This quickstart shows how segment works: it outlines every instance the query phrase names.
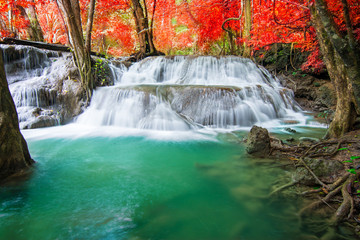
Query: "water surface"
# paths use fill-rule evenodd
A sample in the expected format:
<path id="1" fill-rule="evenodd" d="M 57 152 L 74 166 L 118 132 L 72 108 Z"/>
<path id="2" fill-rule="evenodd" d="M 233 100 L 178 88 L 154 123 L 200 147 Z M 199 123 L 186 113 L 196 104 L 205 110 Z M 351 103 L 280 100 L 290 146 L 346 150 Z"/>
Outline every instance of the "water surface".
<path id="1" fill-rule="evenodd" d="M 32 156 L 37 162 L 34 172 L 29 180 L 17 186 L 11 186 L 0 189 L 0 239 L 295 239 L 305 232 L 299 225 L 296 215 L 300 202 L 295 199 L 267 198 L 272 183 L 287 175 L 284 170 L 271 167 L 274 163 L 267 162 L 261 163 L 250 158 L 244 152 L 244 146 L 236 142 L 234 135 L 230 133 L 212 137 L 164 140 L 142 136 L 101 137 L 101 136 L 69 138 L 31 138 L 25 131 Z"/>

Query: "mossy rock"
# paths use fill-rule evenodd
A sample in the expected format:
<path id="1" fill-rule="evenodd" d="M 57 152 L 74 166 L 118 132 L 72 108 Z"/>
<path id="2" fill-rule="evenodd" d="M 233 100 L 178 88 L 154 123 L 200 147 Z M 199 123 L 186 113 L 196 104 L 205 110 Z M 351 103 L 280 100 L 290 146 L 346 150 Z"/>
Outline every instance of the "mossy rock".
<path id="1" fill-rule="evenodd" d="M 344 167 L 340 162 L 332 160 L 324 159 L 317 159 L 305 158 L 304 161 L 312 170 L 316 176 L 320 178 L 323 182 L 329 182 L 327 183 L 333 182 L 338 176 L 340 171 L 341 172 L 344 168 Z M 299 166 L 293 174 L 293 178 L 295 181 L 299 181 L 303 184 L 308 185 L 314 185 L 318 184 L 314 178 L 310 173 L 304 166 Z"/>

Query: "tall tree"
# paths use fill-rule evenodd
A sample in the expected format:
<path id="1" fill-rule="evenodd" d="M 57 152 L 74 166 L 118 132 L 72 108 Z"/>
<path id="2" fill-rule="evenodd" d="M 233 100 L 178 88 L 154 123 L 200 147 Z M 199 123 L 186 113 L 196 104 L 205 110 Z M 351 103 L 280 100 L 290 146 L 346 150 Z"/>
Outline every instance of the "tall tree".
<path id="1" fill-rule="evenodd" d="M 20 12 L 21 15 L 24 19 L 25 20 L 29 22 L 28 26 L 27 27 L 28 36 L 29 40 L 36 41 L 43 41 L 44 39 L 41 27 L 38 21 L 38 20 L 35 7 L 35 2 L 31 1 L 32 4 L 28 4 L 30 5 L 25 9 L 22 5 L 16 5 L 16 6 Z"/>
<path id="2" fill-rule="evenodd" d="M 35 4 L 35 2 L 34 0 L 30 0 L 31 4 L 29 6 L 26 10 L 30 23 L 30 29 L 29 33 L 30 37 L 30 40 L 37 41 L 43 41 L 44 39 L 42 30 L 38 20 Z"/>
<path id="3" fill-rule="evenodd" d="M 244 48 L 243 56 L 246 57 L 250 57 L 251 53 L 251 49 L 249 45 L 249 41 L 251 37 L 250 33 L 251 29 L 252 19 L 252 7 L 251 0 L 244 0 L 244 13 L 245 11 L 244 17 L 245 17 L 243 33 L 243 38 L 245 39 L 244 46 L 243 44 Z"/>
<path id="4" fill-rule="evenodd" d="M 88 17 L 89 18 L 88 25 L 85 38 L 87 40 L 85 44 L 82 28 L 80 7 L 79 0 L 58 0 L 59 6 L 64 15 L 65 21 L 67 26 L 70 43 L 74 53 L 74 59 L 79 71 L 82 84 L 86 93 L 87 100 L 89 103 L 94 87 L 94 81 L 91 70 L 90 42 L 91 36 L 90 37 L 91 32 L 94 13 L 95 7 L 95 0 L 91 0 Z"/>
<path id="5" fill-rule="evenodd" d="M 350 18 L 347 0 L 342 0 L 342 8 L 345 24 L 346 22 L 346 33 L 340 31 L 335 23 L 333 16 L 329 11 L 326 1 L 322 0 L 315 0 L 315 4 L 311 10 L 313 23 L 316 30 L 317 36 L 326 67 L 336 91 L 337 97 L 337 104 L 334 118 L 330 125 L 328 132 L 328 137 L 338 137 L 351 130 L 354 124 L 356 119 L 360 114 L 360 60 L 359 47 L 354 37 L 352 25 Z"/>
<path id="6" fill-rule="evenodd" d="M 143 1 L 144 8 L 141 4 L 139 0 L 131 0 L 132 6 L 132 11 L 135 22 L 136 30 L 139 40 L 140 48 L 137 58 L 143 58 L 150 55 L 156 55 L 157 53 L 153 40 L 152 30 L 149 27 L 148 12 L 146 2 L 146 0 Z M 155 9 L 156 5 L 155 4 L 154 7 L 153 11 L 155 11 Z M 153 3 L 156 4 L 156 2 L 156 1 Z M 150 25 L 153 26 L 153 24 Z"/>
<path id="7" fill-rule="evenodd" d="M 12 97 L 9 90 L 4 68 L 3 63 L 2 52 L 0 48 L 0 183 L 6 178 L 12 175 L 20 173 L 23 171 L 28 169 L 34 162 L 31 158 L 26 142 L 19 130 L 18 116 L 16 110 Z"/>

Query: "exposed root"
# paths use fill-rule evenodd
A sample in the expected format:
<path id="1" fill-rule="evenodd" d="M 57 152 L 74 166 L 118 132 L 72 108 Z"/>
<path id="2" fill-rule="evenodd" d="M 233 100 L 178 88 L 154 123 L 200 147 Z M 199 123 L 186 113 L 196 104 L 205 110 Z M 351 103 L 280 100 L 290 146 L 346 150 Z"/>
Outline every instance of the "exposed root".
<path id="1" fill-rule="evenodd" d="M 322 141 L 313 145 L 301 145 L 296 146 L 278 143 L 273 138 L 272 155 L 277 157 L 281 156 L 288 159 L 297 166 L 304 166 L 315 180 L 321 187 L 318 189 L 312 189 L 301 193 L 302 196 L 315 194 L 316 199 L 311 203 L 303 207 L 298 213 L 299 220 L 301 224 L 306 224 L 306 227 L 309 227 L 309 220 L 312 220 L 312 215 L 314 211 L 325 206 L 332 211 L 326 211 L 326 213 L 332 213 L 329 220 L 326 224 L 326 228 L 323 232 L 324 234 L 320 239 L 342 239 L 341 235 L 337 234 L 337 228 L 340 223 L 346 222 L 347 219 L 360 223 L 357 217 L 358 212 L 357 199 L 352 197 L 360 197 L 356 194 L 353 195 L 354 188 L 359 188 L 359 183 L 355 183 L 359 180 L 360 173 L 354 174 L 355 162 L 345 161 L 350 156 L 356 156 L 360 155 L 358 150 L 360 146 L 358 139 L 355 139 L 359 133 L 355 133 L 355 138 L 350 135 L 341 138 Z M 353 168 L 352 172 L 341 172 L 341 176 L 331 184 L 322 182 L 325 181 L 317 176 L 311 168 L 307 158 L 316 158 L 319 157 L 324 157 L 324 159 L 332 159 L 340 162 L 347 168 Z M 297 183 L 301 184 L 301 180 L 298 182 L 291 182 L 279 187 L 272 191 L 269 195 L 270 196 L 296 184 Z M 315 193 L 322 193 L 326 196 L 321 197 Z M 339 151 L 341 150 L 348 150 L 346 151 Z"/>
<path id="2" fill-rule="evenodd" d="M 331 205 L 321 198 L 319 196 L 319 200 L 320 200 L 331 209 L 335 211 L 337 210 L 331 206 Z"/>
<path id="3" fill-rule="evenodd" d="M 346 173 L 342 176 L 343 177 L 338 178 L 335 182 L 330 185 L 330 189 L 329 190 L 331 191 L 338 187 L 339 186 L 347 180 L 350 175 L 350 173 L 348 172 Z"/>
<path id="4" fill-rule="evenodd" d="M 314 178 L 323 188 L 328 189 L 329 189 L 329 187 L 319 179 L 316 175 L 311 169 L 305 162 L 303 159 L 304 158 L 300 158 L 299 160 Z"/>
<path id="5" fill-rule="evenodd" d="M 354 181 L 358 178 L 359 174 L 353 174 L 347 173 L 340 178 L 331 185 L 329 187 L 330 192 L 323 198 L 317 201 L 316 201 L 300 210 L 299 215 L 301 218 L 308 212 L 318 207 L 323 203 L 327 205 L 333 209 L 328 203 L 331 199 L 341 192 L 343 199 L 340 205 L 336 210 L 336 211 L 330 220 L 330 226 L 337 226 L 341 222 L 347 217 L 349 219 L 353 217 L 354 207 L 354 201 L 351 195 L 351 186 Z"/>
<path id="6" fill-rule="evenodd" d="M 328 202 L 341 191 L 342 187 L 343 186 L 338 186 L 338 187 L 333 190 L 334 191 L 329 192 L 329 194 L 321 200 L 316 201 L 309 205 L 303 208 L 299 211 L 299 215 L 302 216 L 307 212 L 312 210 L 320 206 L 324 201 L 327 202 Z"/>
<path id="7" fill-rule="evenodd" d="M 289 183 L 288 183 L 277 188 L 270 193 L 269 196 L 270 197 L 276 193 L 281 191 L 298 183 L 298 181 L 293 181 Z"/>
<path id="8" fill-rule="evenodd" d="M 304 196 L 305 195 L 309 195 L 310 194 L 323 192 L 323 189 L 321 188 L 317 189 L 315 189 L 307 191 L 300 193 L 302 194 L 299 194 Z"/>
<path id="9" fill-rule="evenodd" d="M 311 157 L 311 158 L 323 156 L 324 157 L 332 157 L 336 155 L 339 151 L 338 150 L 341 146 L 343 144 L 357 143 L 357 141 L 351 140 L 343 139 L 341 140 L 331 140 L 320 142 L 316 144 L 309 146 L 289 146 L 285 145 L 277 146 L 272 146 L 271 153 L 276 152 L 274 151 L 287 152 L 292 152 L 295 156 L 293 157 Z M 321 147 L 329 146 L 334 145 L 334 144 L 338 145 L 334 148 L 334 150 L 330 152 L 322 151 Z M 276 140 L 275 138 L 273 139 L 272 137 L 272 140 Z"/>
<path id="10" fill-rule="evenodd" d="M 345 217 L 346 216 L 351 217 L 353 213 L 353 200 L 348 190 L 350 184 L 351 187 L 352 182 L 356 180 L 357 175 L 351 175 L 341 187 L 341 191 L 343 198 L 343 200 L 340 206 L 337 210 L 335 214 L 333 216 L 330 221 L 331 225 L 335 226 L 342 221 Z"/>

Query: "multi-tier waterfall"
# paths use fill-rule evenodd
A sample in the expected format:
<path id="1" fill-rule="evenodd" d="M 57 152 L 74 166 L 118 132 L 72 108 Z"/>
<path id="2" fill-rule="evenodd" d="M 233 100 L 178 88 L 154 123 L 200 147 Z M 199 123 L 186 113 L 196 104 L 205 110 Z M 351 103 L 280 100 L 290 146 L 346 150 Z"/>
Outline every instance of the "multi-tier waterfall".
<path id="1" fill-rule="evenodd" d="M 87 111 L 78 118 L 77 122 L 82 124 L 99 125 L 110 125 L 122 127 L 162 130 L 187 130 L 204 126 L 218 128 L 250 127 L 254 124 L 262 124 L 276 119 L 291 118 L 300 108 L 293 99 L 292 92 L 282 87 L 277 80 L 264 69 L 259 67 L 250 60 L 237 57 L 223 57 L 219 58 L 207 56 L 197 57 L 180 57 L 157 57 L 149 58 L 135 64 L 116 79 L 115 86 L 97 89 Z"/>
<path id="2" fill-rule="evenodd" d="M 255 124 L 264 125 L 269 123 L 276 124 L 285 119 L 291 119 L 302 120 L 301 109 L 293 99 L 293 92 L 282 87 L 277 79 L 270 75 L 265 69 L 254 64 L 251 60 L 237 57 L 185 56 L 175 57 L 153 57 L 134 64 L 128 68 L 121 64 L 114 65 L 109 62 L 110 66 L 108 73 L 113 80 L 115 86 L 105 87 L 98 87 L 95 91 L 89 107 L 76 120 L 77 124 L 96 126 L 114 126 L 126 128 L 180 131 L 206 127 L 227 129 L 231 128 L 249 127 Z M 72 80 L 72 75 L 76 75 L 76 68 L 72 62 L 70 54 L 41 50 L 29 47 L 16 47 L 15 55 L 13 46 L 7 47 L 3 46 L 6 69 L 9 85 L 19 113 L 20 124 L 24 128 L 38 126 L 29 124 L 38 116 L 53 119 L 52 125 L 59 124 L 67 113 L 62 109 L 68 107 L 66 93 L 74 90 L 74 84 L 78 88 L 79 83 Z"/>

